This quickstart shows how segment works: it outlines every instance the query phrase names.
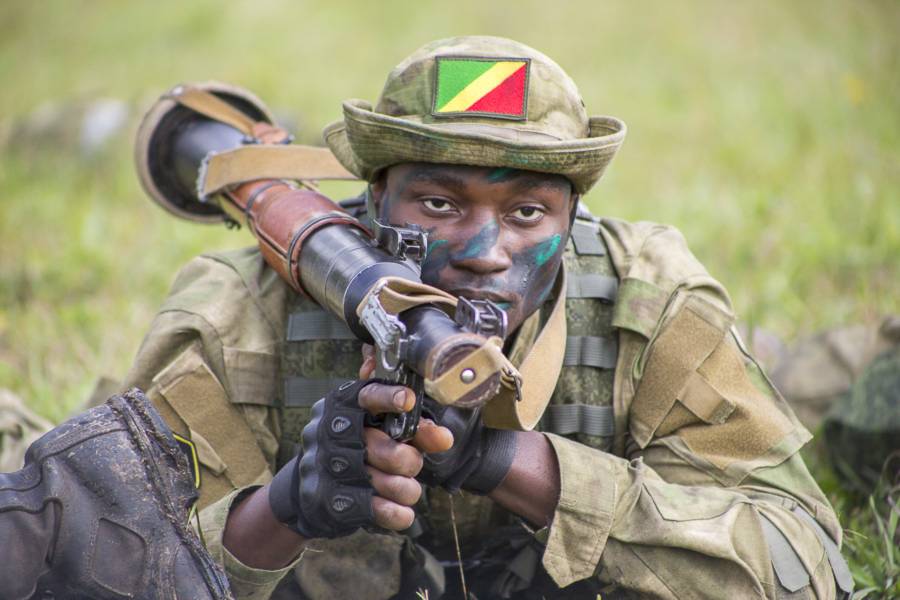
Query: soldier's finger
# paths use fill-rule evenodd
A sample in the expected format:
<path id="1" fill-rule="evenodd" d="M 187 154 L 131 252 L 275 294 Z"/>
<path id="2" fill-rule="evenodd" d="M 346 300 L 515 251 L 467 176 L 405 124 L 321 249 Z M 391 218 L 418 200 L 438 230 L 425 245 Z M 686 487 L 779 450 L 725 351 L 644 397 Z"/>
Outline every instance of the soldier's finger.
<path id="1" fill-rule="evenodd" d="M 402 506 L 393 502 L 377 496 L 373 496 L 372 502 L 375 524 L 386 529 L 397 531 L 401 531 L 410 527 L 414 521 L 415 515 L 414 510 L 406 506 Z"/>
<path id="2" fill-rule="evenodd" d="M 422 491 L 421 485 L 413 478 L 387 474 L 370 466 L 367 469 L 371 479 L 371 483 L 377 495 L 381 497 L 401 505 L 412 506 L 420 499 Z"/>
<path id="3" fill-rule="evenodd" d="M 415 395 L 411 389 L 405 387 L 376 383 L 367 384 L 358 394 L 359 406 L 374 415 L 407 412 L 413 408 L 415 401 Z"/>
<path id="4" fill-rule="evenodd" d="M 429 419 L 422 419 L 420 421 L 417 433 L 411 443 L 423 453 L 434 453 L 447 451 L 452 447 L 454 439 L 451 431 L 447 427 L 439 426 Z"/>
<path id="5" fill-rule="evenodd" d="M 363 361 L 359 371 L 359 379 L 367 379 L 371 378 L 375 370 L 375 356 L 374 347 L 369 344 L 364 344 L 362 347 Z"/>
<path id="6" fill-rule="evenodd" d="M 367 427 L 364 433 L 366 445 L 366 463 L 387 474 L 408 477 L 415 477 L 421 469 L 423 464 L 423 458 L 421 452 L 410 445 L 398 442 L 392 439 L 385 433 L 379 429 Z"/>

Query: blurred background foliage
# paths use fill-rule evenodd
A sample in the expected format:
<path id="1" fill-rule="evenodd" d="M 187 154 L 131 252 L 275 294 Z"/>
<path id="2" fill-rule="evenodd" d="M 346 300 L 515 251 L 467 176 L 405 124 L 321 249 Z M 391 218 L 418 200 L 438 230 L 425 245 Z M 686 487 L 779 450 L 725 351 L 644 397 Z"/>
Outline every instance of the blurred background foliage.
<path id="1" fill-rule="evenodd" d="M 586 200 L 596 214 L 673 223 L 684 232 L 695 253 L 731 292 L 741 320 L 789 339 L 818 328 L 867 320 L 900 310 L 900 5 L 891 0 L 763 2 L 462 1 L 446 4 L 402 2 L 214 1 L 11 0 L 0 4 L 0 328 L 0 386 L 13 389 L 41 414 L 58 421 L 81 404 L 99 373 L 121 378 L 179 266 L 199 252 L 250 244 L 248 233 L 180 222 L 147 201 L 135 178 L 130 149 L 139 117 L 158 95 L 178 82 L 218 79 L 247 87 L 261 97 L 303 143 L 319 143 L 322 126 L 340 117 L 340 100 L 353 97 L 375 100 L 388 70 L 424 41 L 471 32 L 511 37 L 537 47 L 558 61 L 578 83 L 590 113 L 618 115 L 630 126 L 627 141 L 605 177 Z M 326 187 L 335 197 L 353 192 L 353 185 Z"/>

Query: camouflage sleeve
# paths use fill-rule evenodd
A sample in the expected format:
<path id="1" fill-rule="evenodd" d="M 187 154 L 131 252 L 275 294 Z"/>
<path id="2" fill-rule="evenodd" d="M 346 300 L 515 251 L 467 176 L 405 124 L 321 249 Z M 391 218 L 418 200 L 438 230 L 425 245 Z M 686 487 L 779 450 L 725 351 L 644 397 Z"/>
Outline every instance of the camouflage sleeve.
<path id="1" fill-rule="evenodd" d="M 213 559 L 223 565 L 226 571 L 232 592 L 236 600 L 267 600 L 271 596 L 281 579 L 293 570 L 302 558 L 303 553 L 288 565 L 281 569 L 272 571 L 254 568 L 244 565 L 225 548 L 222 539 L 225 526 L 231 506 L 239 496 L 257 489 L 257 485 L 235 490 L 200 512 L 198 531 Z"/>
<path id="2" fill-rule="evenodd" d="M 597 451 L 561 437 L 548 434 L 560 461 L 561 493 L 543 557 L 544 567 L 560 587 L 595 575 L 603 583 L 634 592 L 643 597 L 678 598 L 835 598 L 835 581 L 823 541 L 799 512 L 807 510 L 802 503 L 767 486 L 772 480 L 795 487 L 802 493 L 817 494 L 817 490 L 797 455 L 742 486 L 722 487 L 709 482 L 671 455 L 663 469 L 672 477 L 682 468 L 685 481 L 678 483 L 664 480 L 643 457 L 628 460 Z"/>
<path id="3" fill-rule="evenodd" d="M 678 231 L 660 226 L 645 226 L 643 232 L 614 222 L 609 227 L 617 237 L 608 236 L 623 281 L 613 320 L 620 333 L 614 399 L 618 457 L 550 434 L 560 467 L 561 492 L 542 560 L 547 571 L 560 587 L 590 576 L 650 597 L 835 598 L 836 578 L 844 592 L 853 585 L 839 553 L 840 528 L 832 509 L 797 453 L 810 437 L 742 344 L 734 329 L 730 302 L 724 290 L 691 255 Z M 642 237 L 633 244 L 627 236 Z"/>
<path id="4" fill-rule="evenodd" d="M 240 492 L 271 480 L 278 445 L 273 404 L 278 383 L 275 350 L 279 325 L 265 309 L 274 295 L 253 293 L 246 281 L 265 286 L 269 274 L 260 268 L 249 276 L 232 262 L 215 257 L 201 257 L 188 264 L 177 277 L 170 294 L 145 337 L 125 382 L 143 389 L 175 433 L 190 439 L 196 447 L 200 466 L 200 530 L 209 551 L 225 568 L 237 598 L 267 598 L 289 568 L 273 571 L 256 570 L 242 564 L 223 547 L 222 534 L 230 506 Z M 248 262 L 257 258 L 248 255 Z"/>

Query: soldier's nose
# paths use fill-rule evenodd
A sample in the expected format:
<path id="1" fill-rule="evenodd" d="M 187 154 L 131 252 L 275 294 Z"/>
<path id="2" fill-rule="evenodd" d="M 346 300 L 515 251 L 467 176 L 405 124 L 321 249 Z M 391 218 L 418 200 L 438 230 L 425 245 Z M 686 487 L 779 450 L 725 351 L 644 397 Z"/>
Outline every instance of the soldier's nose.
<path id="1" fill-rule="evenodd" d="M 478 252 L 461 252 L 451 256 L 450 262 L 454 267 L 470 271 L 474 273 L 483 274 L 495 273 L 504 271 L 511 266 L 511 259 L 509 253 L 504 250 L 498 242 L 488 247 L 483 248 Z"/>

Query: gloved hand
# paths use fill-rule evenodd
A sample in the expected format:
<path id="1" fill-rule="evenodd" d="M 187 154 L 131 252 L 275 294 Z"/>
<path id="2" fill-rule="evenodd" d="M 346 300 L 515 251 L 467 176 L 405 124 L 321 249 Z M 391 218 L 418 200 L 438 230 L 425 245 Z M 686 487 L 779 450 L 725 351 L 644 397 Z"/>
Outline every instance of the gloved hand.
<path id="1" fill-rule="evenodd" d="M 269 502 L 275 516 L 306 538 L 332 538 L 347 535 L 362 527 L 371 527 L 374 523 L 372 500 L 374 492 L 365 464 L 366 448 L 364 440 L 364 428 L 366 412 L 359 404 L 357 399 L 360 389 L 373 381 L 348 381 L 314 404 L 311 413 L 311 419 L 302 432 L 302 452 L 278 471 L 269 487 Z"/>
<path id="2" fill-rule="evenodd" d="M 310 421 L 302 432 L 302 452 L 279 471 L 269 486 L 268 495 L 269 504 L 276 517 L 306 538 L 324 537 L 331 538 L 350 534 L 358 528 L 375 526 L 399 531 L 410 526 L 414 518 L 412 507 L 421 496 L 421 487 L 414 478 L 422 467 L 422 453 L 446 450 L 452 443 L 450 432 L 424 419 L 410 444 L 396 442 L 379 429 L 366 426 L 366 416 L 411 410 L 415 397 L 409 389 L 372 380 L 346 382 L 314 405 Z M 363 376 L 369 372 L 361 370 Z"/>
<path id="3" fill-rule="evenodd" d="M 502 482 L 511 467 L 516 451 L 516 431 L 492 429 L 483 426 L 479 409 L 463 409 L 445 406 L 427 397 L 423 412 L 437 424 L 449 429 L 453 435 L 454 441 L 452 448 L 445 452 L 426 454 L 423 468 L 417 479 L 428 486 L 440 486 L 453 493 L 461 489 L 483 495 L 490 493 Z"/>

